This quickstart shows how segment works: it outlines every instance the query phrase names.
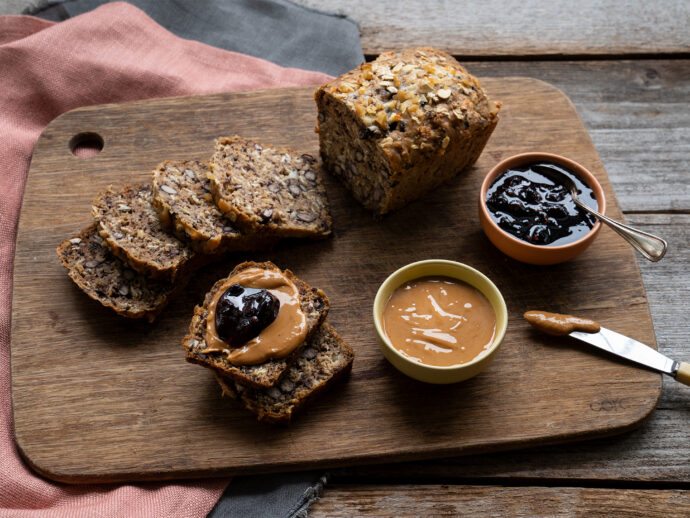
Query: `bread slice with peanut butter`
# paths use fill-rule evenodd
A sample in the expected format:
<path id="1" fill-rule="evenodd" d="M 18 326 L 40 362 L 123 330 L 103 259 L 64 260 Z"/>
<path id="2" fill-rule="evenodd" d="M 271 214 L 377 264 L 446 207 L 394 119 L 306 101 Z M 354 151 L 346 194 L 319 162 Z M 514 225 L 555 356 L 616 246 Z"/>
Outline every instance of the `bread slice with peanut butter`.
<path id="1" fill-rule="evenodd" d="M 301 237 L 322 238 L 331 234 L 331 221 L 328 202 L 320 168 L 315 158 L 308 154 L 296 152 L 286 148 L 271 147 L 237 136 L 227 138 L 218 138 L 210 163 L 211 173 L 211 190 L 215 201 L 220 209 L 242 232 L 270 234 L 280 237 Z"/>
<path id="2" fill-rule="evenodd" d="M 354 357 L 354 352 L 329 323 L 325 320 L 318 330 L 299 353 L 297 359 L 287 370 L 283 377 L 275 386 L 267 388 L 250 388 L 226 378 L 216 373 L 216 378 L 224 394 L 238 401 L 250 411 L 256 414 L 259 421 L 275 424 L 288 424 L 293 416 L 318 395 L 350 372 Z"/>
<path id="3" fill-rule="evenodd" d="M 296 359 L 302 346 L 316 331 L 326 317 L 330 306 L 328 299 L 323 291 L 312 287 L 298 278 L 289 270 L 283 271 L 271 262 L 245 262 L 235 267 L 226 278 L 217 281 L 207 294 L 202 305 L 196 307 L 189 328 L 189 333 L 182 341 L 182 345 L 185 350 L 187 361 L 205 366 L 243 385 L 261 388 L 274 386 Z M 252 268 L 279 272 L 297 288 L 299 299 L 299 307 L 306 319 L 306 336 L 303 342 L 287 356 L 280 358 L 270 358 L 258 364 L 234 364 L 228 359 L 230 354 L 222 350 L 214 350 L 207 342 L 207 333 L 211 319 L 211 305 L 227 285 L 228 281 L 242 272 Z"/>

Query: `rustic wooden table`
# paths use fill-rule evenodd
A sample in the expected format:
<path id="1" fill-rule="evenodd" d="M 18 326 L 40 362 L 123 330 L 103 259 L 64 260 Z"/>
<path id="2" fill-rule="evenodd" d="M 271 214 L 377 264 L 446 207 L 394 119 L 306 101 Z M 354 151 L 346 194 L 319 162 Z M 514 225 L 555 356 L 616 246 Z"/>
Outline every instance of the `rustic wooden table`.
<path id="1" fill-rule="evenodd" d="M 348 15 L 359 22 L 365 54 L 370 58 L 385 50 L 418 45 L 431 45 L 450 51 L 477 76 L 526 76 L 542 79 L 562 89 L 574 102 L 604 163 L 628 223 L 667 238 L 670 251 L 657 265 L 639 259 L 660 350 L 671 357 L 689 359 L 690 323 L 685 306 L 690 299 L 689 263 L 690 191 L 687 165 L 690 161 L 690 4 L 685 0 L 650 2 L 623 0 L 604 7 L 596 0 L 553 2 L 542 0 L 489 0 L 482 2 L 413 1 L 297 0 L 302 4 Z M 404 464 L 335 470 L 321 500 L 312 507 L 309 516 L 394 516 L 441 515 L 522 516 L 690 516 L 690 389 L 667 379 L 657 409 L 639 429 L 613 438 L 515 452 L 491 454 Z M 0 14 L 19 13 L 28 0 L 1 0 Z"/>
<path id="2" fill-rule="evenodd" d="M 347 14 L 360 24 L 362 43 L 367 58 L 389 49 L 428 44 L 450 51 L 477 76 L 526 76 L 542 79 L 560 88 L 572 99 L 591 136 L 610 177 L 628 223 L 666 238 L 670 249 L 660 264 L 638 259 L 648 298 L 660 351 L 674 358 L 690 358 L 687 342 L 690 326 L 686 308 L 690 295 L 690 230 L 690 82 L 690 4 L 685 1 L 644 2 L 625 0 L 603 8 L 599 1 L 564 2 L 493 0 L 483 2 L 403 1 L 391 2 L 300 0 L 302 4 Z M 536 516 L 690 516 L 690 389 L 665 378 L 662 398 L 649 419 L 638 430 L 611 438 L 524 451 L 333 471 L 322 499 L 313 506 L 309 516 L 410 516 L 425 515 Z"/>

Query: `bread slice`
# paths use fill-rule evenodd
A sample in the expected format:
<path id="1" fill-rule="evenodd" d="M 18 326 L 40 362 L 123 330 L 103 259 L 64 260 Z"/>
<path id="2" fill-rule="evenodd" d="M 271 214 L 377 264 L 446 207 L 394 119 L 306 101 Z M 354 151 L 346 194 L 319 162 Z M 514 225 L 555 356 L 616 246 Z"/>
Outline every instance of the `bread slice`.
<path id="1" fill-rule="evenodd" d="M 190 262 L 195 254 L 193 250 L 163 228 L 153 205 L 153 191 L 149 184 L 125 186 L 118 191 L 110 187 L 99 193 L 93 203 L 92 213 L 99 225 L 99 232 L 115 255 L 125 261 L 132 269 L 149 275 L 153 278 L 174 281 L 178 274 L 185 273 L 191 267 Z"/>
<path id="2" fill-rule="evenodd" d="M 169 282 L 153 280 L 131 269 L 122 261 L 113 255 L 98 233 L 96 222 L 75 236 L 62 242 L 57 249 L 57 253 L 72 279 L 88 296 L 121 315 L 130 318 L 146 318 L 152 322 L 175 293 L 182 289 L 185 278 L 179 279 L 176 286 Z"/>
<path id="3" fill-rule="evenodd" d="M 208 254 L 218 254 L 233 251 L 243 251 L 269 248 L 276 243 L 276 239 L 256 233 L 251 234 L 241 233 L 223 214 L 214 203 L 210 190 L 209 169 L 207 162 L 193 161 L 164 161 L 153 172 L 153 204 L 164 227 L 170 230 L 181 240 L 186 242 L 197 252 Z"/>
<path id="4" fill-rule="evenodd" d="M 382 53 L 374 62 L 368 62 L 322 86 L 314 93 L 317 106 L 320 154 L 325 169 L 339 178 L 362 205 L 379 215 L 400 208 L 450 179 L 475 163 L 499 120 L 500 103 L 491 100 L 476 78 L 447 53 L 428 47 Z"/>
<path id="5" fill-rule="evenodd" d="M 327 197 L 320 170 L 313 156 L 283 148 L 273 148 L 241 137 L 217 138 L 214 154 L 210 162 L 211 174 L 211 189 L 214 199 L 220 210 L 244 232 L 266 232 L 281 237 L 304 237 L 321 238 L 329 235 L 331 231 L 331 221 Z"/>
<path id="6" fill-rule="evenodd" d="M 295 413 L 300 410 L 319 393 L 350 372 L 354 357 L 354 352 L 329 323 L 325 320 L 319 329 L 300 352 L 296 360 L 288 369 L 280 381 L 274 387 L 259 389 L 246 387 L 216 373 L 216 379 L 222 388 L 223 394 L 239 401 L 249 410 L 257 415 L 260 421 L 276 424 L 287 424 Z"/>
<path id="7" fill-rule="evenodd" d="M 184 337 L 182 344 L 186 352 L 187 361 L 200 364 L 213 369 L 228 377 L 246 385 L 257 387 L 269 387 L 275 384 L 298 355 L 301 346 L 288 356 L 281 359 L 270 359 L 262 364 L 237 366 L 228 362 L 226 354 L 220 351 L 202 353 L 207 348 L 205 338 L 209 304 L 226 280 L 247 268 L 259 268 L 269 270 L 281 270 L 271 262 L 256 263 L 252 262 L 245 262 L 235 267 L 226 278 L 217 281 L 207 294 L 203 304 L 195 308 L 188 335 Z M 300 306 L 306 317 L 308 330 L 306 342 L 318 328 L 327 315 L 329 308 L 329 302 L 324 292 L 317 288 L 313 288 L 299 279 L 290 270 L 286 270 L 282 273 L 295 284 L 300 294 Z"/>

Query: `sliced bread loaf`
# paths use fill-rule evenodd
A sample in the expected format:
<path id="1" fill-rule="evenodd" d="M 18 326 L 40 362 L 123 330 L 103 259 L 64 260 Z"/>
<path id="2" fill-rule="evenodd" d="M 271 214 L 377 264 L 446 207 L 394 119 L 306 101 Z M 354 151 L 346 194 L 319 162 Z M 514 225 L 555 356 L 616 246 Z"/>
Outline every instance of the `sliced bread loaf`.
<path id="1" fill-rule="evenodd" d="M 244 232 L 266 232 L 281 237 L 325 237 L 331 233 L 331 221 L 326 193 L 319 168 L 314 157 L 308 154 L 298 153 L 289 149 L 268 147 L 250 140 L 235 136 L 217 139 L 215 150 L 210 163 L 211 173 L 211 189 L 215 202 L 224 214 Z"/>
<path id="2" fill-rule="evenodd" d="M 227 354 L 222 351 L 202 352 L 208 349 L 205 338 L 209 313 L 209 305 L 226 281 L 246 268 L 256 268 L 281 271 L 278 267 L 270 262 L 257 263 L 253 262 L 246 262 L 235 267 L 228 277 L 217 281 L 207 294 L 203 304 L 195 308 L 188 335 L 184 337 L 182 344 L 186 352 L 187 361 L 200 364 L 213 369 L 228 377 L 246 385 L 258 387 L 270 387 L 278 381 L 288 367 L 296 358 L 301 347 L 299 347 L 288 356 L 280 359 L 270 359 L 263 363 L 252 365 L 234 365 L 228 361 Z M 289 270 L 284 270 L 283 275 L 293 282 L 299 291 L 300 301 L 300 308 L 306 317 L 307 331 L 307 340 L 318 328 L 327 315 L 329 308 L 329 302 L 324 292 L 307 284 L 299 279 Z"/>
<path id="3" fill-rule="evenodd" d="M 76 236 L 62 242 L 57 249 L 57 253 L 73 281 L 90 297 L 123 316 L 131 318 L 146 318 L 152 322 L 167 303 L 172 295 L 181 289 L 185 279 L 179 279 L 176 287 L 168 282 L 154 280 L 129 268 L 125 263 L 113 255 L 98 233 L 96 222 Z"/>
<path id="4" fill-rule="evenodd" d="M 240 232 L 223 214 L 214 203 L 210 190 L 209 169 L 207 162 L 193 161 L 164 161 L 153 172 L 153 204 L 164 227 L 171 230 L 179 239 L 186 242 L 198 252 L 209 254 L 218 254 L 231 251 L 258 250 L 271 247 L 277 240 L 257 233 L 249 234 Z"/>
<path id="5" fill-rule="evenodd" d="M 298 357 L 275 386 L 261 389 L 247 387 L 216 373 L 216 378 L 222 388 L 224 394 L 239 401 L 249 410 L 257 415 L 259 420 L 276 424 L 287 424 L 295 413 L 302 409 L 314 397 L 350 371 L 354 357 L 354 352 L 343 340 L 328 322 L 323 322 L 316 333 L 300 351 Z"/>
<path id="6" fill-rule="evenodd" d="M 163 228 L 153 205 L 153 191 L 149 184 L 125 186 L 119 190 L 109 187 L 97 195 L 92 207 L 92 213 L 99 225 L 99 232 L 115 255 L 126 262 L 136 271 L 148 274 L 153 278 L 174 281 L 178 274 L 184 272 L 189 268 L 188 264 L 194 255 L 194 251 Z"/>

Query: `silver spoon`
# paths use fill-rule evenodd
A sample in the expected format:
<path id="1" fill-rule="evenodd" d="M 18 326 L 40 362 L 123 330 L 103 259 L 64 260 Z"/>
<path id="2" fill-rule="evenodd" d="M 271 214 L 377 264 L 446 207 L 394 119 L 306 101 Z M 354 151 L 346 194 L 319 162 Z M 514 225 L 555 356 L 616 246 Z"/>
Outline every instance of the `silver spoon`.
<path id="1" fill-rule="evenodd" d="M 539 172 L 549 177 L 555 182 L 566 188 L 570 193 L 575 204 L 587 212 L 595 216 L 601 221 L 607 224 L 616 232 L 627 241 L 647 259 L 654 262 L 659 261 L 664 255 L 667 249 L 667 245 L 666 241 L 656 236 L 621 223 L 601 214 L 580 201 L 577 195 L 577 187 L 573 180 L 563 173 L 555 169 L 548 167 L 541 167 Z"/>

